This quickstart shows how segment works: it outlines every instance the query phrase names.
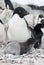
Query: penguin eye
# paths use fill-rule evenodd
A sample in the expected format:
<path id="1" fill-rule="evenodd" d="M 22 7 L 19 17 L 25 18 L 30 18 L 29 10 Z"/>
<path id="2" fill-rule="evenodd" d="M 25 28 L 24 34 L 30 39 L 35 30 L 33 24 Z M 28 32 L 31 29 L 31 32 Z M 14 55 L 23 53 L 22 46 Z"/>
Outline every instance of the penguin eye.
<path id="1" fill-rule="evenodd" d="M 19 13 L 21 14 L 22 12 L 20 9 Z"/>
<path id="2" fill-rule="evenodd" d="M 39 18 L 43 18 L 44 17 L 41 13 L 39 16 Z"/>
<path id="3" fill-rule="evenodd" d="M 41 23 L 44 24 L 44 19 L 43 20 L 42 18 Z"/>

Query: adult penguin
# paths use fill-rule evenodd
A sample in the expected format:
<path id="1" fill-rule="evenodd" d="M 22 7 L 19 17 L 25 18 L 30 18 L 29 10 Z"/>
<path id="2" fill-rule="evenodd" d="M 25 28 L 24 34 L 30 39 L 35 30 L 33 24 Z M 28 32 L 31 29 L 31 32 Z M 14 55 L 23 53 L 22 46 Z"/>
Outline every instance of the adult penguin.
<path id="1" fill-rule="evenodd" d="M 37 42 L 34 38 L 31 38 L 31 31 L 28 29 L 27 25 L 28 26 L 27 24 L 23 18 L 20 18 L 20 16 L 18 14 L 14 14 L 14 16 L 9 20 L 8 24 L 10 25 L 8 26 L 8 31 L 7 31 L 8 38 L 10 41 L 14 41 L 14 44 L 12 45 L 12 42 L 10 42 L 10 44 L 7 45 L 7 47 L 6 47 L 7 50 L 4 51 L 4 53 L 11 53 L 11 54 L 15 54 L 16 55 L 16 54 L 18 55 L 21 54 L 22 55 L 23 53 L 27 53 L 28 51 L 30 51 L 34 44 Z M 14 51 L 11 51 L 12 48 Z M 17 48 L 17 44 L 18 44 L 18 48 Z M 18 49 L 17 52 L 16 49 Z M 16 42 L 16 43 L 15 42 Z M 14 47 L 13 47 L 14 46 Z M 16 46 L 16 47 L 15 47 Z M 19 49 L 18 48 L 19 48 Z M 15 50 L 14 49 L 15 49 Z M 18 52 L 18 53 L 17 53 Z"/>
<path id="2" fill-rule="evenodd" d="M 41 19 L 39 24 L 37 24 L 34 28 L 34 30 L 37 36 L 38 36 L 39 42 L 34 45 L 34 48 L 39 48 L 41 45 L 42 41 L 43 33 L 41 29 L 42 28 L 44 28 L 44 16 L 40 14 L 39 17 Z"/>

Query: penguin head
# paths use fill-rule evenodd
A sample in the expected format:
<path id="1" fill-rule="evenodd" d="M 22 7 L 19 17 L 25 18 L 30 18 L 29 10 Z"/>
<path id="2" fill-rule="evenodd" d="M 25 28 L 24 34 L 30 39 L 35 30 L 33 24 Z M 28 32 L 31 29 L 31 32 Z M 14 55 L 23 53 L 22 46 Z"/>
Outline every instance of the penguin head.
<path id="1" fill-rule="evenodd" d="M 40 22 L 38 23 L 41 23 L 43 29 L 44 25 L 44 18 L 43 14 L 40 14 L 39 16 Z"/>
<path id="2" fill-rule="evenodd" d="M 21 7 L 17 7 L 14 11 L 13 16 L 16 12 L 22 19 L 25 15 L 29 14 L 25 9 Z"/>

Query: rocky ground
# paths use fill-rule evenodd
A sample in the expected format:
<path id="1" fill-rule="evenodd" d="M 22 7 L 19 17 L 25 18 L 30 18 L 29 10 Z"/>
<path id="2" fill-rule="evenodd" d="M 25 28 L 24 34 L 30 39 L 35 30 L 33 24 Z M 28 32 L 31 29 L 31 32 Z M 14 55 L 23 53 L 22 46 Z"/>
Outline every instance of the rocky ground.
<path id="1" fill-rule="evenodd" d="M 28 54 L 18 55 L 19 56 L 15 55 L 15 56 L 11 54 L 4 54 L 2 53 L 3 49 L 5 46 L 5 44 L 4 46 L 1 42 L 0 45 L 0 65 L 44 65 L 44 50 L 42 49 L 38 49 L 34 50 L 36 49 L 31 50 L 33 51 Z M 4 1 L 2 0 L 0 0 L 0 7 L 1 7 L 5 10 L 0 9 L 0 18 L 4 23 L 8 23 L 7 22 L 12 16 L 13 11 L 9 10 L 5 8 Z"/>
<path id="2" fill-rule="evenodd" d="M 6 54 L 7 55 L 3 54 L 0 54 L 0 64 L 3 65 L 1 64 L 6 65 L 44 65 L 44 50 L 38 49 L 34 50 L 32 51 L 34 52 L 30 52 L 30 54 L 17 55 L 16 57 L 16 55 Z"/>

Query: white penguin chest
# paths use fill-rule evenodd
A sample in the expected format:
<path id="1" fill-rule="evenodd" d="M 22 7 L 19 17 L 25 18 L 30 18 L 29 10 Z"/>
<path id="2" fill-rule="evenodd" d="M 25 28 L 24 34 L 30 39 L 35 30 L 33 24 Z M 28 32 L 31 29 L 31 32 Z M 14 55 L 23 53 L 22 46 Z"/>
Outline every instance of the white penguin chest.
<path id="1" fill-rule="evenodd" d="M 17 41 L 24 42 L 28 39 L 31 38 L 31 31 L 28 31 L 27 26 L 24 20 L 19 21 L 21 22 L 16 22 L 16 21 L 13 23 L 10 22 L 9 24 L 11 24 L 9 26 L 8 33 L 11 38 Z"/>

